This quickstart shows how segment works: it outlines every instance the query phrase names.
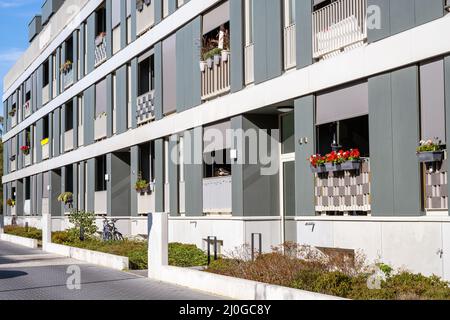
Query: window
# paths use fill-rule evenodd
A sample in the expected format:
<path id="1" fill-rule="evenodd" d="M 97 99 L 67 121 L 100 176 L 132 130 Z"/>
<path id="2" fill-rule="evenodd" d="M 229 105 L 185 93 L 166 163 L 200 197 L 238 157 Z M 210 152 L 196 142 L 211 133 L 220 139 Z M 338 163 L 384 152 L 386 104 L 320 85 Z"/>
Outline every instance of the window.
<path id="1" fill-rule="evenodd" d="M 290 26 L 296 23 L 295 14 L 295 1 L 297 0 L 284 0 L 284 11 L 285 27 L 286 27 Z"/>
<path id="2" fill-rule="evenodd" d="M 65 178 L 65 192 L 69 192 L 73 193 L 74 190 L 73 185 L 73 166 L 71 165 L 67 166 L 66 165 Z"/>
<path id="3" fill-rule="evenodd" d="M 106 113 L 106 78 L 95 85 L 95 116 L 97 117 L 102 114 Z"/>
<path id="4" fill-rule="evenodd" d="M 49 119 L 49 115 L 48 115 L 43 118 L 43 128 L 42 139 L 50 138 L 49 137 L 49 128 L 50 124 Z"/>
<path id="5" fill-rule="evenodd" d="M 225 176 L 231 176 L 231 160 L 229 156 L 231 150 L 227 149 L 223 149 L 221 150 L 217 150 L 210 152 L 204 154 L 204 178 L 218 177 Z"/>
<path id="6" fill-rule="evenodd" d="M 138 72 L 138 96 L 140 96 L 149 92 L 150 91 L 154 90 L 154 55 L 151 55 L 151 56 L 145 59 L 139 63 Z"/>
<path id="7" fill-rule="evenodd" d="M 71 36 L 65 43 L 65 53 L 66 61 L 70 61 L 73 62 L 73 49 L 74 51 L 73 37 Z"/>
<path id="8" fill-rule="evenodd" d="M 100 35 L 101 33 L 106 32 L 106 12 L 105 8 L 101 8 L 97 10 L 96 15 L 96 36 Z"/>
<path id="9" fill-rule="evenodd" d="M 49 66 L 49 60 L 46 60 L 43 65 L 43 73 L 42 75 L 43 87 L 46 87 L 49 83 L 49 77 L 50 73 Z"/>
<path id="10" fill-rule="evenodd" d="M 286 114 L 281 116 L 281 128 L 282 152 L 283 154 L 287 154 L 295 152 L 295 139 L 294 116 L 294 112 L 290 112 Z"/>
<path id="11" fill-rule="evenodd" d="M 332 145 L 336 144 L 336 148 L 347 150 L 356 148 L 359 149 L 362 157 L 369 157 L 370 153 L 369 146 L 369 122 L 368 115 L 347 119 L 331 123 L 324 124 L 317 126 L 317 152 L 324 155 L 332 151 Z"/>
<path id="12" fill-rule="evenodd" d="M 106 155 L 102 155 L 104 156 L 97 157 L 95 161 L 95 168 L 96 172 L 95 179 L 95 191 L 97 192 L 102 191 L 106 191 L 107 189 L 107 183 L 105 179 L 105 175 L 107 174 L 106 157 Z"/>
<path id="13" fill-rule="evenodd" d="M 65 108 L 65 130 L 68 131 L 72 130 L 73 128 L 73 103 L 74 102 L 70 101 L 66 103 Z"/>
<path id="14" fill-rule="evenodd" d="M 31 177 L 26 177 L 25 180 L 25 200 L 27 200 L 31 199 Z"/>
<path id="15" fill-rule="evenodd" d="M 139 172 L 141 176 L 141 178 L 147 181 L 148 182 L 152 181 L 151 172 L 151 148 L 150 143 L 148 143 L 140 146 L 139 163 Z"/>

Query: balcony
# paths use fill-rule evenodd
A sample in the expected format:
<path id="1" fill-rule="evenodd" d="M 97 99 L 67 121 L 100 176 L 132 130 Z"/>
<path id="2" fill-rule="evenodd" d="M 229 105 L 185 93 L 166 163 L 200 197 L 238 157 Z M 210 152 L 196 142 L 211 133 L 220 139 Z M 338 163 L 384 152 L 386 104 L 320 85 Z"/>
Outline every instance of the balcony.
<path id="1" fill-rule="evenodd" d="M 97 191 L 99 192 L 95 192 L 94 199 L 94 210 L 96 214 L 107 214 L 107 191 Z"/>
<path id="2" fill-rule="evenodd" d="M 74 146 L 73 139 L 74 141 L 73 136 L 74 136 L 73 129 L 71 130 L 69 130 L 64 133 L 64 151 L 67 152 L 73 150 Z"/>
<path id="3" fill-rule="evenodd" d="M 208 178 L 203 180 L 203 209 L 204 213 L 232 213 L 232 176 L 227 176 L 223 177 Z"/>
<path id="4" fill-rule="evenodd" d="M 107 117 L 106 113 L 104 113 L 99 115 L 98 115 L 96 119 L 95 118 L 94 129 L 94 137 L 96 141 L 101 140 L 107 137 Z"/>
<path id="5" fill-rule="evenodd" d="M 17 112 L 14 112 L 14 115 L 12 115 L 10 114 L 11 123 L 11 127 L 15 127 L 17 124 Z"/>
<path id="6" fill-rule="evenodd" d="M 138 199 L 137 204 L 138 210 L 138 214 L 143 215 L 149 214 L 155 212 L 155 198 L 154 193 L 146 193 L 142 194 L 137 194 Z"/>
<path id="7" fill-rule="evenodd" d="M 254 45 L 255 44 L 251 43 L 244 48 L 244 52 L 245 70 L 245 83 L 246 85 L 250 84 L 254 82 Z"/>
<path id="8" fill-rule="evenodd" d="M 230 52 L 225 50 L 219 55 L 217 55 L 207 61 L 200 63 L 204 63 L 201 69 L 201 97 L 203 101 L 211 99 L 220 95 L 222 95 L 230 91 Z"/>
<path id="9" fill-rule="evenodd" d="M 43 87 L 42 92 L 42 104 L 44 105 L 50 101 L 50 87 L 48 83 L 47 85 Z"/>
<path id="10" fill-rule="evenodd" d="M 95 67 L 96 67 L 105 61 L 107 57 L 106 50 L 106 33 L 103 33 L 96 37 L 95 42 Z"/>
<path id="11" fill-rule="evenodd" d="M 31 214 L 31 199 L 25 199 L 24 201 L 23 212 L 25 216 L 30 216 Z"/>
<path id="12" fill-rule="evenodd" d="M 26 118 L 30 116 L 31 114 L 31 102 L 30 100 L 26 102 L 25 103 L 23 107 L 24 109 L 24 117 Z"/>
<path id="13" fill-rule="evenodd" d="M 318 10 L 313 13 L 313 58 L 317 60 L 326 59 L 334 56 L 338 54 L 355 48 L 363 45 L 367 39 L 367 0 L 340 0 Z"/>
<path id="14" fill-rule="evenodd" d="M 284 58 L 285 70 L 287 70 L 295 67 L 296 65 L 296 26 L 297 25 L 293 24 L 284 28 Z"/>
<path id="15" fill-rule="evenodd" d="M 371 211 L 370 196 L 370 163 L 369 159 L 364 159 L 359 170 L 348 170 L 315 174 L 315 206 L 316 212 L 325 214 L 328 213 L 344 213 L 358 212 L 367 213 Z"/>
<path id="16" fill-rule="evenodd" d="M 49 157 L 49 139 L 47 138 L 48 139 L 44 139 L 41 141 L 42 153 L 42 160 L 48 159 Z"/>
<path id="17" fill-rule="evenodd" d="M 137 100 L 137 109 L 136 113 L 137 123 L 138 125 L 142 125 L 155 119 L 154 96 L 154 91 L 152 91 L 138 97 Z"/>

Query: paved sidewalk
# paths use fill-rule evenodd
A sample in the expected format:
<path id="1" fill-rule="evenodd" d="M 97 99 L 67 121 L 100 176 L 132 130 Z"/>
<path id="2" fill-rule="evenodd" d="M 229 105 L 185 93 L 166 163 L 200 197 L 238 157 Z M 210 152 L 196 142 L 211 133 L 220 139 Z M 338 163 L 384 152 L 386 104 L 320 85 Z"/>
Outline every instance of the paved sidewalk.
<path id="1" fill-rule="evenodd" d="M 200 292 L 173 285 L 150 280 L 135 273 L 121 272 L 89 264 L 52 254 L 45 253 L 40 250 L 30 249 L 0 241 L 0 300 L 19 300 L 23 299 L 32 300 L 134 300 L 212 300 L 221 298 Z M 79 265 L 81 272 L 81 290 L 69 290 L 66 285 L 68 277 L 67 270 L 70 265 Z"/>

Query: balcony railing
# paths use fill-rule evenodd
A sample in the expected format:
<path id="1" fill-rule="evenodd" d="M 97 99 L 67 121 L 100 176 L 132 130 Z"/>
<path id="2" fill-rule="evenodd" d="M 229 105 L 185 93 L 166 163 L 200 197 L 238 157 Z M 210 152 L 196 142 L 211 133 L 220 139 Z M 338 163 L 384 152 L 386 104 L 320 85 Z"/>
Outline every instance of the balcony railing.
<path id="1" fill-rule="evenodd" d="M 254 82 L 254 44 L 249 44 L 244 48 L 245 72 L 245 84 L 249 84 Z"/>
<path id="2" fill-rule="evenodd" d="M 94 131 L 94 136 L 95 140 L 100 140 L 107 137 L 107 116 L 106 114 L 102 114 L 96 117 L 94 125 L 95 126 Z"/>
<path id="3" fill-rule="evenodd" d="M 106 49 L 106 35 L 100 35 L 96 38 L 95 43 L 96 46 L 95 51 L 95 65 L 96 67 L 106 60 L 107 56 Z"/>
<path id="4" fill-rule="evenodd" d="M 318 60 L 328 58 L 347 50 L 363 45 L 367 38 L 367 0 L 339 0 L 313 13 L 313 57 Z"/>
<path id="5" fill-rule="evenodd" d="M 232 176 L 225 177 L 209 178 L 203 180 L 203 209 L 204 213 L 228 213 L 232 212 Z"/>
<path id="6" fill-rule="evenodd" d="M 341 171 L 315 174 L 315 188 L 316 212 L 321 213 L 339 212 L 340 213 L 363 212 L 367 213 L 371 211 L 370 192 L 370 162 L 366 158 L 361 164 L 361 168 L 357 171 Z"/>
<path id="7" fill-rule="evenodd" d="M 96 214 L 106 214 L 107 212 L 107 191 L 97 191 L 99 192 L 95 192 L 94 199 L 94 210 Z"/>
<path id="8" fill-rule="evenodd" d="M 17 110 L 15 114 L 13 115 L 15 116 L 11 116 L 11 127 L 15 127 L 17 124 Z"/>
<path id="9" fill-rule="evenodd" d="M 31 102 L 30 100 L 26 102 L 25 103 L 23 107 L 24 109 L 24 117 L 26 118 L 31 115 Z"/>
<path id="10" fill-rule="evenodd" d="M 285 70 L 290 69 L 296 66 L 296 26 L 297 25 L 293 24 L 284 28 L 284 58 Z"/>
<path id="11" fill-rule="evenodd" d="M 424 206 L 427 211 L 436 211 L 441 210 L 448 211 L 448 159 L 444 159 L 443 162 L 436 166 L 436 170 L 430 171 L 423 164 L 424 184 Z"/>
<path id="12" fill-rule="evenodd" d="M 74 73 L 73 68 L 70 68 L 70 69 L 64 72 L 63 73 L 63 80 L 64 88 L 66 89 L 73 84 L 74 80 Z"/>
<path id="13" fill-rule="evenodd" d="M 73 141 L 73 129 L 71 130 L 69 130 L 64 133 L 64 151 L 67 152 L 73 150 L 74 146 Z"/>
<path id="14" fill-rule="evenodd" d="M 230 52 L 225 52 L 220 56 L 216 57 L 210 65 L 205 67 L 201 74 L 201 96 L 202 100 L 207 100 L 223 94 L 229 92 L 230 88 Z"/>
<path id="15" fill-rule="evenodd" d="M 136 112 L 137 124 L 140 125 L 144 124 L 151 121 L 155 119 L 154 96 L 154 91 L 152 91 L 138 97 L 137 100 L 137 108 Z"/>
<path id="16" fill-rule="evenodd" d="M 31 152 L 25 155 L 24 156 L 24 165 L 26 166 L 30 166 L 31 164 Z"/>
<path id="17" fill-rule="evenodd" d="M 49 158 L 49 143 L 48 143 L 41 145 L 42 147 L 42 159 L 44 160 Z"/>
<path id="18" fill-rule="evenodd" d="M 138 214 L 142 215 L 147 214 L 154 213 L 155 211 L 155 198 L 154 193 L 146 193 L 144 194 L 139 194 L 137 195 L 138 199 L 137 203 L 138 209 Z"/>
<path id="19" fill-rule="evenodd" d="M 17 156 L 12 156 L 10 159 L 10 170 L 12 171 L 16 171 L 17 169 Z"/>

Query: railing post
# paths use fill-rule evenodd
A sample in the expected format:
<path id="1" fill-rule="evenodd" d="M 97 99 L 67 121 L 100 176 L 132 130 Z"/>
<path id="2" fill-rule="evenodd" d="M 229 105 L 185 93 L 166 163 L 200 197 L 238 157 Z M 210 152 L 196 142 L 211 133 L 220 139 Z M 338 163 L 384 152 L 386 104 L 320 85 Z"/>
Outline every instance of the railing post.
<path id="1" fill-rule="evenodd" d="M 168 213 L 150 213 L 148 216 L 148 278 L 158 278 L 159 273 L 163 267 L 168 265 Z"/>
<path id="2" fill-rule="evenodd" d="M 51 214 L 46 213 L 42 213 L 42 245 L 44 252 L 46 249 L 48 244 L 51 243 L 51 235 L 52 227 Z"/>

